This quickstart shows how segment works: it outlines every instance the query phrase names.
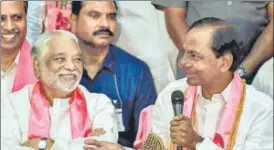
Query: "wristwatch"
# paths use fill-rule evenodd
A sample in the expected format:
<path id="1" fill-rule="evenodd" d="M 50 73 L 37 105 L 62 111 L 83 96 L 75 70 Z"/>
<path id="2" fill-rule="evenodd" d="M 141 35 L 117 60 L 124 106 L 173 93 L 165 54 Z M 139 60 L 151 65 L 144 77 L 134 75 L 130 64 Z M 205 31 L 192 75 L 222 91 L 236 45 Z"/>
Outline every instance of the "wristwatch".
<path id="1" fill-rule="evenodd" d="M 236 73 L 237 71 L 240 77 L 245 77 L 247 72 L 246 72 L 245 68 L 244 68 L 240 66 L 240 67 L 237 68 Z"/>
<path id="2" fill-rule="evenodd" d="M 45 150 L 47 146 L 47 138 L 41 138 L 38 144 L 38 149 L 41 150 Z"/>

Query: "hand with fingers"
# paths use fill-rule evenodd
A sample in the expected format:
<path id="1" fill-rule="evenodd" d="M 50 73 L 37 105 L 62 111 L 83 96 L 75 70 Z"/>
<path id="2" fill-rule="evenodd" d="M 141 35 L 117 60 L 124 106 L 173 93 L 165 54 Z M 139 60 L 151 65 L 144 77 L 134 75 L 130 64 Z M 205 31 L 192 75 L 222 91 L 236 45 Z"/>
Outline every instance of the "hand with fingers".
<path id="1" fill-rule="evenodd" d="M 191 120 L 188 117 L 181 115 L 173 118 L 173 119 L 170 123 L 170 136 L 173 143 L 174 144 L 179 145 L 183 147 L 191 149 L 195 149 L 196 144 L 202 142 L 203 140 L 203 138 L 196 133 L 193 128 Z"/>
<path id="2" fill-rule="evenodd" d="M 89 145 L 88 146 L 84 146 L 83 149 L 86 150 L 125 150 L 122 146 L 117 143 L 106 142 L 104 141 L 99 141 L 91 139 L 88 139 L 85 141 L 85 145 Z M 91 147 L 89 146 L 93 146 L 94 147 Z"/>
<path id="3" fill-rule="evenodd" d="M 102 128 L 97 129 L 92 130 L 92 132 L 88 135 L 89 137 L 92 136 L 97 136 L 104 135 L 105 134 L 105 130 Z"/>
<path id="4" fill-rule="evenodd" d="M 35 138 L 31 139 L 23 143 L 21 146 L 30 147 L 28 148 L 38 149 L 38 145 L 40 141 L 40 138 Z M 50 150 L 54 143 L 55 142 L 51 139 L 47 139 L 47 144 L 45 145 L 47 145 L 45 150 Z"/>

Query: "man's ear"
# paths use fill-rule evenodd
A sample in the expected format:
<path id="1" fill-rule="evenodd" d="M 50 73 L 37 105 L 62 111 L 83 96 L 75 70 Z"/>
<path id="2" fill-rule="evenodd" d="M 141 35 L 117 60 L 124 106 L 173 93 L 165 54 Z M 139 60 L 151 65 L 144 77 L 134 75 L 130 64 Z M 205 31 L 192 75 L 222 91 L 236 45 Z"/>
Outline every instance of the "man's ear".
<path id="1" fill-rule="evenodd" d="M 222 59 L 221 71 L 224 72 L 228 71 L 232 65 L 233 61 L 233 57 L 232 54 L 224 54 L 221 59 Z"/>
<path id="2" fill-rule="evenodd" d="M 71 32 L 75 34 L 76 32 L 76 22 L 77 16 L 73 14 L 71 14 L 70 17 L 71 31 Z"/>
<path id="3" fill-rule="evenodd" d="M 39 62 L 40 63 L 38 59 L 36 58 L 38 57 L 34 57 L 33 60 L 33 65 L 34 73 L 38 80 L 39 78 L 40 80 L 40 70 L 39 67 L 40 69 L 39 64 L 40 66 Z"/>

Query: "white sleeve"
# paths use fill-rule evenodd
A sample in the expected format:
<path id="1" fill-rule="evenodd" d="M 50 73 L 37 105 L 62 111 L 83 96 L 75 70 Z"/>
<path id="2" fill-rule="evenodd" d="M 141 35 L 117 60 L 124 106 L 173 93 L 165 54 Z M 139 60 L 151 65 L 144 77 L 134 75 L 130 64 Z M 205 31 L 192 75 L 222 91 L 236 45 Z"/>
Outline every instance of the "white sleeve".
<path id="1" fill-rule="evenodd" d="M 237 150 L 273 150 L 273 110 L 268 111 L 264 110 L 262 111 L 264 112 L 257 116 L 255 121 L 252 124 L 252 126 L 248 133 L 243 145 L 234 145 L 234 149 Z M 196 146 L 196 150 L 221 150 L 223 150 L 213 143 L 213 141 L 208 138 L 205 138 L 204 141 Z"/>
<path id="2" fill-rule="evenodd" d="M 40 36 L 43 28 L 43 23 L 45 19 L 46 14 L 45 13 L 46 5 L 46 1 L 28 1 L 28 5 L 27 20 L 27 34 L 26 38 L 30 45 L 33 45 L 38 37 Z"/>
<path id="3" fill-rule="evenodd" d="M 241 149 L 248 150 L 273 150 L 273 110 L 266 112 L 257 117 L 250 130 L 247 136 L 246 140 L 244 144 L 244 148 Z"/>
<path id="4" fill-rule="evenodd" d="M 10 102 L 10 100 L 6 98 L 5 100 L 1 101 L 1 150 L 33 150 L 32 148 L 20 146 L 22 137 L 20 128 L 16 115 L 15 111 L 13 107 Z"/>
<path id="5" fill-rule="evenodd" d="M 252 83 L 252 84 L 256 89 L 264 93 L 269 95 L 272 99 L 273 97 L 273 58 L 269 60 L 258 70 L 256 77 L 255 75 L 253 82 Z"/>
<path id="6" fill-rule="evenodd" d="M 170 126 L 169 123 L 172 119 L 174 115 L 173 114 L 173 110 L 170 99 L 170 93 L 168 92 L 163 92 L 161 93 L 160 93 L 153 108 L 152 117 L 152 132 L 156 134 L 157 136 L 161 138 L 166 148 L 167 148 L 169 143 L 170 137 L 169 133 L 170 134 L 169 130 Z"/>
<path id="7" fill-rule="evenodd" d="M 118 135 L 117 122 L 115 115 L 114 107 L 111 101 L 106 95 L 100 94 L 99 94 L 94 108 L 96 111 L 92 116 L 92 124 L 93 122 L 92 129 L 104 128 L 102 129 L 104 129 L 106 133 L 103 135 L 100 136 L 88 137 L 92 139 L 100 140 L 104 141 L 117 143 L 118 139 Z"/>

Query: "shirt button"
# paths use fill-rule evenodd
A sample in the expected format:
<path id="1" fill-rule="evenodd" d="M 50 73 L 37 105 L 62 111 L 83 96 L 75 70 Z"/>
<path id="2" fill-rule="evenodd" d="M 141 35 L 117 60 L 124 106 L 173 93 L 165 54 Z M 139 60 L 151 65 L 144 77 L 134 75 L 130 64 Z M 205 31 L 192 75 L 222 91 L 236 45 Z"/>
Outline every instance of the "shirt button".
<path id="1" fill-rule="evenodd" d="M 227 1 L 227 5 L 230 5 L 228 6 L 232 5 L 232 1 Z"/>

